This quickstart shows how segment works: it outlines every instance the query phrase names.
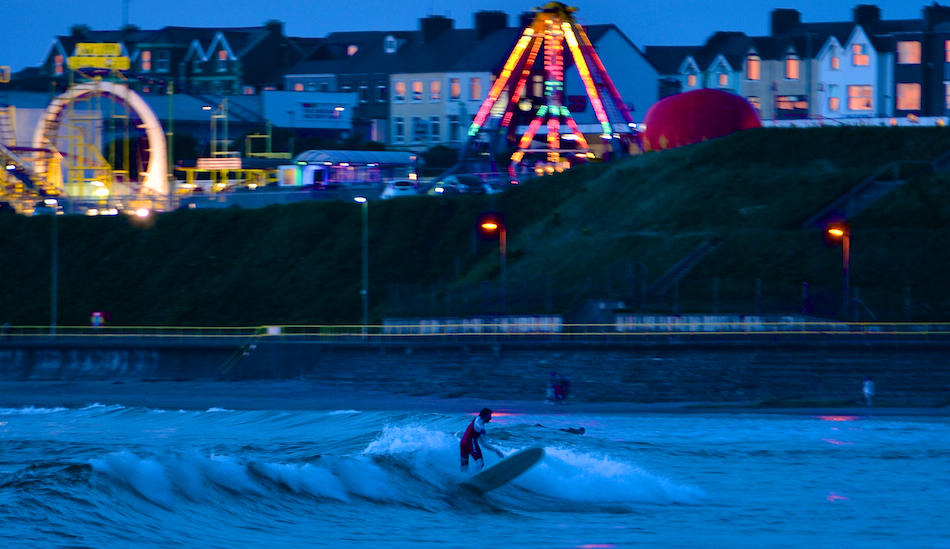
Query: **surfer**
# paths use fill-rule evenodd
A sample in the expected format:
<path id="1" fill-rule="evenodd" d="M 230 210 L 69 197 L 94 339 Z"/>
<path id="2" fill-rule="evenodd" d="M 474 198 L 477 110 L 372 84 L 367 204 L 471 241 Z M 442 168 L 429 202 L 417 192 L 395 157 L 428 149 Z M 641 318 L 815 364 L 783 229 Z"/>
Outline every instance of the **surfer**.
<path id="1" fill-rule="evenodd" d="M 479 437 L 486 434 L 485 424 L 491 421 L 492 410 L 488 408 L 483 408 L 478 415 L 468 426 L 460 442 L 461 460 L 461 470 L 463 473 L 468 471 L 469 455 L 474 459 L 477 466 L 476 472 L 484 466 L 481 449 L 479 443 Z M 497 453 L 499 457 L 504 458 L 503 454 L 483 440 L 482 443 L 484 447 Z"/>

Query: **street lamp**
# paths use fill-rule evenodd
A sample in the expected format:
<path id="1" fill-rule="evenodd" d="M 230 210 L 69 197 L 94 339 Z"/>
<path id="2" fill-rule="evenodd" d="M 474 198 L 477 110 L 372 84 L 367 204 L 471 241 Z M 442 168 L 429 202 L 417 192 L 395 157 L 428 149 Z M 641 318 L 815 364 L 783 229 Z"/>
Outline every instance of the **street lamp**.
<path id="1" fill-rule="evenodd" d="M 501 282 L 503 313 L 507 314 L 506 285 L 506 250 L 507 228 L 500 214 L 492 213 L 481 215 L 479 222 L 479 231 L 483 238 L 489 239 L 493 239 L 497 236 L 499 242 L 501 275 Z"/>
<path id="2" fill-rule="evenodd" d="M 368 201 L 366 197 L 358 196 L 353 199 L 362 205 L 362 282 L 361 291 L 363 336 L 367 334 L 368 319 Z"/>
<path id="3" fill-rule="evenodd" d="M 827 230 L 827 235 L 835 242 L 840 240 L 842 245 L 843 267 L 843 299 L 842 311 L 846 317 L 850 309 L 850 293 L 849 289 L 850 283 L 850 227 L 847 223 L 839 222 L 828 226 Z"/>
<path id="4" fill-rule="evenodd" d="M 58 305 L 58 232 L 57 228 L 58 206 L 58 201 L 53 198 L 48 198 L 43 202 L 52 209 L 51 234 L 51 303 L 50 326 L 50 333 L 55 336 L 57 327 Z"/>

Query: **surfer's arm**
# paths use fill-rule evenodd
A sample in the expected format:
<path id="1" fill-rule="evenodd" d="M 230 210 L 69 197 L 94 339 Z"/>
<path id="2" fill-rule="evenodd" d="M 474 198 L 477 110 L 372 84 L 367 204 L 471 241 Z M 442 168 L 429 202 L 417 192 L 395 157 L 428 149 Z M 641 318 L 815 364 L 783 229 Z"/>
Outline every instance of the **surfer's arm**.
<path id="1" fill-rule="evenodd" d="M 501 458 L 505 457 L 503 453 L 484 440 L 481 440 L 481 446 L 494 452 Z"/>

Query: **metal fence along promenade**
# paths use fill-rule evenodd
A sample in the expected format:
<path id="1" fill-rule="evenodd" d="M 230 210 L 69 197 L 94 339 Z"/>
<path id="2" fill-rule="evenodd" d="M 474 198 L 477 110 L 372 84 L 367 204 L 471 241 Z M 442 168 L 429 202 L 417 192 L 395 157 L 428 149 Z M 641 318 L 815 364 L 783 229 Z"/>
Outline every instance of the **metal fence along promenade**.
<path id="1" fill-rule="evenodd" d="M 210 347 L 225 348 L 244 347 L 260 341 L 327 344 L 378 345 L 515 344 L 560 345 L 618 345 L 764 344 L 935 344 L 950 343 L 950 323 L 920 323 L 880 322 L 866 323 L 802 322 L 666 323 L 564 324 L 553 322 L 549 324 L 450 324 L 412 323 L 377 325 L 303 325 L 240 327 L 57 327 L 54 332 L 44 326 L 0 326 L 0 347 L 74 346 L 79 347 Z"/>

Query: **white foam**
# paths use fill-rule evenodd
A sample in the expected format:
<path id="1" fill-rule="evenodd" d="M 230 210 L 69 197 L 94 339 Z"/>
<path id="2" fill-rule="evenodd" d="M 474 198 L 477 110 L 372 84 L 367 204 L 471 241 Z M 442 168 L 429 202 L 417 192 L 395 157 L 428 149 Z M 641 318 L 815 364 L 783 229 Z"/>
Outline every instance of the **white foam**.
<path id="1" fill-rule="evenodd" d="M 68 408 L 61 407 L 51 408 L 37 408 L 31 405 L 20 409 L 4 408 L 0 408 L 0 415 L 35 415 L 55 413 L 66 411 L 68 411 Z"/>
<path id="2" fill-rule="evenodd" d="M 264 465 L 262 472 L 271 479 L 282 484 L 295 492 L 306 493 L 320 497 L 327 497 L 343 501 L 349 501 L 349 497 L 343 483 L 327 469 L 309 464 L 305 464 L 301 466 L 289 464 L 273 463 Z"/>
<path id="3" fill-rule="evenodd" d="M 164 507 L 171 508 L 173 503 L 172 486 L 164 466 L 156 461 L 149 459 L 143 459 L 127 451 L 111 454 L 101 459 L 93 459 L 89 461 L 94 470 L 107 476 L 120 483 L 127 485 L 140 495 L 149 500 Z"/>
<path id="4" fill-rule="evenodd" d="M 212 407 L 207 410 L 207 412 L 233 412 L 234 410 L 222 408 L 220 407 Z"/>

